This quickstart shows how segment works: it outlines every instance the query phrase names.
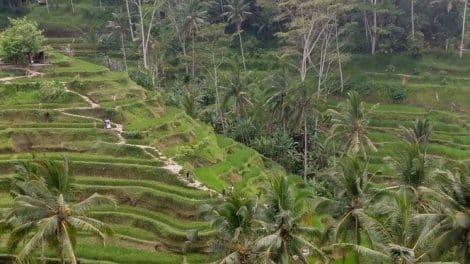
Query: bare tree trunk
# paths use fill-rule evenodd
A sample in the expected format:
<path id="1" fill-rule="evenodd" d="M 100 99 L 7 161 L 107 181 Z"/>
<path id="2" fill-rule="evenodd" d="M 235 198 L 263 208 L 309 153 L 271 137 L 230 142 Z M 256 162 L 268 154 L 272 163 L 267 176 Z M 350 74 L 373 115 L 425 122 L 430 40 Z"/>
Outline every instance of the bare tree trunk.
<path id="1" fill-rule="evenodd" d="M 50 1 L 46 0 L 46 5 L 47 13 L 49 14 L 50 13 L 49 4 L 48 2 Z"/>
<path id="2" fill-rule="evenodd" d="M 371 0 L 374 6 L 373 19 L 373 26 L 371 40 L 371 54 L 374 55 L 375 55 L 376 51 L 377 35 L 377 12 L 375 9 L 377 4 L 377 0 Z"/>
<path id="3" fill-rule="evenodd" d="M 245 61 L 244 52 L 243 43 L 241 33 L 241 27 L 239 24 L 237 27 L 239 40 L 240 44 L 241 53 L 242 57 L 242 60 L 245 73 L 246 71 L 246 65 Z"/>
<path id="4" fill-rule="evenodd" d="M 126 53 L 124 42 L 124 35 L 121 31 L 120 35 L 121 39 L 121 45 L 123 57 L 123 59 L 125 67 L 125 71 L 128 72 L 127 58 Z"/>
<path id="5" fill-rule="evenodd" d="M 466 14 L 467 10 L 468 0 L 465 0 L 464 5 L 464 9 L 462 25 L 462 32 L 461 37 L 460 50 L 459 57 L 462 58 L 463 56 L 464 42 L 465 36 L 466 18 Z"/>
<path id="6" fill-rule="evenodd" d="M 148 69 L 147 58 L 147 54 L 145 44 L 145 36 L 144 25 L 143 14 L 141 4 L 142 4 L 141 0 L 138 0 L 138 4 L 136 4 L 138 9 L 140 21 L 141 33 L 141 42 L 143 58 L 143 65 L 145 69 Z"/>
<path id="7" fill-rule="evenodd" d="M 338 37 L 338 26 L 336 18 L 335 21 L 335 28 L 336 44 L 336 48 L 338 59 L 338 65 L 340 76 L 341 93 L 343 93 L 344 89 L 344 83 L 342 67 L 341 55 L 340 53 Z"/>
<path id="8" fill-rule="evenodd" d="M 132 22 L 130 12 L 128 0 L 125 0 L 126 5 L 126 9 L 129 23 L 129 27 L 131 36 L 131 40 L 133 41 L 135 40 L 134 33 L 132 25 Z"/>
<path id="9" fill-rule="evenodd" d="M 99 8 L 102 9 L 102 0 L 99 0 Z"/>
<path id="10" fill-rule="evenodd" d="M 411 25 L 412 34 L 411 36 L 413 41 L 415 38 L 415 29 L 414 12 L 414 0 L 411 0 Z"/>
<path id="11" fill-rule="evenodd" d="M 145 34 L 144 21 L 144 15 L 142 11 L 142 0 L 137 0 L 133 2 L 136 4 L 139 12 L 141 31 L 141 41 L 142 45 L 143 61 L 144 68 L 147 69 L 149 68 L 148 63 L 148 47 L 150 36 L 151 31 L 156 10 L 156 8 L 157 0 L 154 0 L 153 6 L 148 28 L 147 35 Z"/>
<path id="12" fill-rule="evenodd" d="M 75 14 L 75 10 L 73 0 L 70 0 L 72 11 L 73 14 Z"/>

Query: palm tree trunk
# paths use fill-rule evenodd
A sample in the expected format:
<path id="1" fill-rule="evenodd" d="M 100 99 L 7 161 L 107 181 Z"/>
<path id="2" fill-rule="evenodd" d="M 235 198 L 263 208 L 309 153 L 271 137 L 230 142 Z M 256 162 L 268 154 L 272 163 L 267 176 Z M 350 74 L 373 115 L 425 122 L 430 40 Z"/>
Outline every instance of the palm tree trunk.
<path id="1" fill-rule="evenodd" d="M 128 72 L 127 58 L 126 53 L 124 42 L 124 35 L 121 31 L 120 35 L 121 39 L 121 46 L 122 50 L 123 58 L 125 69 L 126 72 Z"/>
<path id="2" fill-rule="evenodd" d="M 344 89 L 344 83 L 342 67 L 342 63 L 340 53 L 338 37 L 338 27 L 336 17 L 335 19 L 336 23 L 335 24 L 335 28 L 336 44 L 336 48 L 338 59 L 338 65 L 340 76 L 341 93 L 343 93 Z"/>
<path id="3" fill-rule="evenodd" d="M 102 2 L 103 1 L 99 0 L 99 8 L 102 9 Z"/>
<path id="4" fill-rule="evenodd" d="M 184 37 L 182 37 L 182 49 L 185 62 L 185 68 L 187 76 L 189 73 L 189 68 L 187 60 L 186 61 L 187 55 L 186 46 L 186 42 Z"/>
<path id="5" fill-rule="evenodd" d="M 135 40 L 134 33 L 132 25 L 132 22 L 130 12 L 128 0 L 125 0 L 126 5 L 126 9 L 128 18 L 130 33 L 131 33 L 131 38 L 133 42 Z"/>
<path id="6" fill-rule="evenodd" d="M 192 41 L 192 78 L 194 81 L 195 75 L 195 31 L 193 32 Z"/>
<path id="7" fill-rule="evenodd" d="M 365 38 L 368 39 L 369 37 L 369 26 L 368 19 L 366 11 L 363 11 L 364 28 L 365 32 Z"/>
<path id="8" fill-rule="evenodd" d="M 46 264 L 45 254 L 45 250 L 44 239 L 42 239 L 41 242 L 41 262 L 42 264 Z"/>
<path id="9" fill-rule="evenodd" d="M 462 32 L 461 36 L 460 51 L 459 56 L 461 59 L 463 55 L 464 43 L 465 34 L 466 18 L 466 14 L 467 10 L 468 0 L 465 0 L 464 5 L 464 9 L 462 25 Z"/>
<path id="10" fill-rule="evenodd" d="M 304 115 L 304 176 L 304 182 L 307 182 L 308 166 L 308 145 L 307 120 L 307 116 L 305 112 Z"/>
<path id="11" fill-rule="evenodd" d="M 245 61 L 244 52 L 243 43 L 241 33 L 241 25 L 238 25 L 237 27 L 239 40 L 240 46 L 241 51 L 242 59 L 244 70 L 246 73 L 246 65 Z"/>
<path id="12" fill-rule="evenodd" d="M 212 61 L 214 69 L 214 83 L 216 95 L 216 110 L 219 115 L 221 119 L 222 130 L 225 135 L 225 127 L 223 118 L 223 114 L 220 107 L 220 97 L 218 87 L 218 71 L 217 66 L 215 62 L 215 53 L 212 53 Z"/>
<path id="13" fill-rule="evenodd" d="M 46 0 L 46 7 L 48 15 L 50 11 L 49 7 L 49 3 L 48 2 L 50 1 Z"/>
<path id="14" fill-rule="evenodd" d="M 413 41 L 415 38 L 415 30 L 414 13 L 414 0 L 411 0 L 411 28 L 412 32 L 411 32 L 412 34 L 411 35 Z"/>
<path id="15" fill-rule="evenodd" d="M 360 233 L 359 220 L 357 216 L 355 216 L 355 229 L 356 245 L 361 245 L 361 237 Z M 360 264 L 360 255 L 357 251 L 355 256 L 356 260 L 356 264 Z"/>

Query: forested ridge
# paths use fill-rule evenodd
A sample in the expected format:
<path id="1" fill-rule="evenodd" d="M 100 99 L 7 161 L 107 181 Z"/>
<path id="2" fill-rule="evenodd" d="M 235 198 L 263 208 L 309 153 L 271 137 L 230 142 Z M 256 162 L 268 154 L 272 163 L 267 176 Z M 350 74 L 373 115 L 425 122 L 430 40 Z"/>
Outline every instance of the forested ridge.
<path id="1" fill-rule="evenodd" d="M 20 263 L 334 263 L 470 263 L 470 59 L 467 28 L 468 0 L 42 0 L 36 1 L 0 0 L 0 184 L 0 259 Z M 38 53 L 45 54 L 44 64 L 35 62 Z"/>

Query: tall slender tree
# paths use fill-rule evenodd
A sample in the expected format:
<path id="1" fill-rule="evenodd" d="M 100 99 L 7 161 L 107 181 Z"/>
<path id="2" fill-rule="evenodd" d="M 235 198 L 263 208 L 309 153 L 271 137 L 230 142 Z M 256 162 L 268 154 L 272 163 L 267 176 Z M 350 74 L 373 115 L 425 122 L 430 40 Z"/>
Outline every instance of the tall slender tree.
<path id="1" fill-rule="evenodd" d="M 331 109 L 329 111 L 333 117 L 332 121 L 333 125 L 331 129 L 332 134 L 329 138 L 329 140 L 340 140 L 341 144 L 340 148 L 345 154 L 354 155 L 360 152 L 364 158 L 367 158 L 367 148 L 375 152 L 377 150 L 375 146 L 368 136 L 368 122 L 369 124 L 368 116 L 374 108 L 368 109 L 367 110 L 359 95 L 356 91 L 350 91 L 348 94 L 348 98 L 346 102 L 343 106 L 343 110 L 341 112 Z"/>
<path id="2" fill-rule="evenodd" d="M 199 0 L 192 0 L 188 2 L 185 13 L 185 17 L 184 28 L 185 34 L 191 36 L 192 40 L 192 77 L 194 80 L 195 76 L 196 61 L 195 52 L 196 40 L 196 35 L 199 30 L 200 26 L 204 24 L 206 19 L 207 11 L 203 9 L 204 7 L 204 2 Z"/>
<path id="3" fill-rule="evenodd" d="M 463 56 L 464 45 L 465 37 L 466 21 L 466 17 L 468 4 L 468 0 L 464 0 L 464 7 L 462 21 L 462 27 L 461 38 L 459 54 L 460 58 L 464 57 Z"/>
<path id="4" fill-rule="evenodd" d="M 235 25 L 237 30 L 236 34 L 238 35 L 242 60 L 244 71 L 246 71 L 246 65 L 244 51 L 243 42 L 241 32 L 242 34 L 242 24 L 248 17 L 252 15 L 250 11 L 250 2 L 243 0 L 232 0 L 227 4 L 223 6 L 226 11 L 221 15 L 227 18 L 228 22 Z"/>

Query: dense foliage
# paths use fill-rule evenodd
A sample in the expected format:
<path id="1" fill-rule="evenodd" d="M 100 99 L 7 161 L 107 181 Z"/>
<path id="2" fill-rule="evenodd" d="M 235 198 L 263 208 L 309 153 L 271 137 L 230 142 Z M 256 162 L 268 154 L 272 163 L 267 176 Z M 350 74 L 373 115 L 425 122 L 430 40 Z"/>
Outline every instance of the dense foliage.
<path id="1" fill-rule="evenodd" d="M 31 62 L 31 58 L 42 48 L 44 40 L 41 30 L 38 29 L 37 23 L 28 20 L 24 18 L 25 19 L 10 19 L 11 26 L 0 34 L 0 57 L 15 63 L 29 64 Z"/>
<path id="2" fill-rule="evenodd" d="M 346 1 L 340 0 L 234 0 L 200 1 L 163 0 L 85 1 L 72 0 L 66 3 L 51 1 L 44 7 L 21 1 L 8 2 L 8 9 L 44 8 L 38 14 L 60 17 L 63 12 L 74 21 L 42 22 L 52 37 L 65 33 L 74 36 L 62 51 L 72 57 L 81 44 L 89 48 L 82 56 L 95 61 L 102 60 L 111 71 L 121 71 L 155 97 L 161 96 L 167 105 L 182 108 L 186 114 L 170 116 L 175 122 L 151 127 L 163 110 L 138 108 L 154 99 L 138 101 L 140 95 L 126 94 L 123 105 L 116 104 L 116 98 L 126 84 L 119 79 L 111 88 L 94 75 L 87 84 L 80 83 L 80 76 L 69 69 L 90 67 L 63 60 L 55 65 L 67 68 L 61 77 L 75 77 L 71 87 L 99 100 L 111 89 L 114 98 L 106 102 L 108 112 L 127 121 L 137 131 L 125 131 L 125 138 L 137 142 L 127 146 L 142 147 L 141 143 L 159 145 L 167 144 L 147 136 L 152 135 L 189 144 L 169 151 L 192 166 L 213 162 L 202 158 L 211 142 L 209 136 L 193 145 L 187 143 L 197 136 L 185 122 L 191 118 L 198 119 L 212 126 L 215 131 L 257 150 L 270 165 L 271 159 L 283 166 L 278 175 L 258 175 L 247 180 L 244 174 L 252 164 L 241 162 L 233 148 L 225 153 L 214 151 L 216 158 L 242 163 L 242 172 L 225 171 L 231 168 L 227 163 L 207 169 L 217 182 L 211 187 L 222 192 L 219 202 L 202 206 L 203 215 L 215 231 L 208 246 L 222 263 L 428 263 L 432 261 L 457 261 L 470 264 L 469 171 L 463 158 L 461 163 L 428 154 L 433 126 L 424 113 L 412 124 L 405 111 L 395 112 L 394 105 L 406 103 L 411 92 L 407 83 L 410 78 L 436 80 L 434 64 L 424 77 L 414 63 L 407 66 L 407 73 L 398 72 L 393 60 L 377 60 L 384 71 L 371 73 L 349 66 L 350 60 L 367 54 L 366 59 L 404 54 L 402 65 L 435 51 L 443 60 L 458 52 L 461 59 L 466 46 L 466 17 L 467 1 L 401 0 Z M 18 257 L 27 258 L 43 237 L 53 248 L 58 242 L 68 247 L 59 249 L 59 258 L 74 259 L 73 243 L 67 241 L 64 230 L 85 228 L 103 238 L 103 232 L 73 219 L 77 204 L 68 205 L 66 197 L 49 188 L 45 177 L 41 182 L 47 201 L 40 200 L 39 217 L 31 213 L 32 199 L 15 194 L 14 207 L 6 219 L 9 228 L 32 224 L 20 241 L 36 238 Z M 398 142 L 373 142 L 382 128 L 371 124 L 389 121 L 373 119 L 379 106 L 367 103 L 375 101 L 373 95 L 390 104 L 390 119 L 408 125 L 389 127 Z M 18 37 L 27 36 L 42 41 L 35 24 L 23 19 L 10 20 L 12 27 L 2 33 L 4 56 Z M 38 84 L 42 102 L 54 102 L 67 92 L 59 81 L 44 81 Z M 59 218 L 63 225 L 38 230 L 38 223 L 44 223 L 42 209 L 60 208 L 47 213 Z M 9 30 L 24 24 L 29 29 L 10 36 Z M 461 142 L 444 142 L 463 151 L 469 149 Z M 32 53 L 38 45 L 34 46 L 16 50 L 17 54 Z M 197 232 L 190 233 L 186 244 L 197 243 Z M 372 74 L 381 75 L 386 81 L 378 84 L 371 79 Z M 443 122 L 439 124 L 445 131 L 455 129 Z M 83 38 L 85 43 L 74 45 L 75 36 Z M 440 112 L 435 112 L 443 121 L 451 118 Z M 373 159 L 384 167 L 371 169 Z M 135 203 L 136 197 L 124 197 L 125 202 Z M 454 67 L 446 65 L 445 72 L 459 71 Z M 25 196 L 39 196 L 36 189 Z M 226 182 L 237 185 L 227 191 Z M 448 81 L 444 78 L 438 81 L 444 87 Z M 20 245 L 13 235 L 11 245 Z M 75 21 L 89 21 L 84 27 Z M 456 134 L 444 134 L 441 139 Z M 85 69 L 81 75 L 91 74 Z"/>

